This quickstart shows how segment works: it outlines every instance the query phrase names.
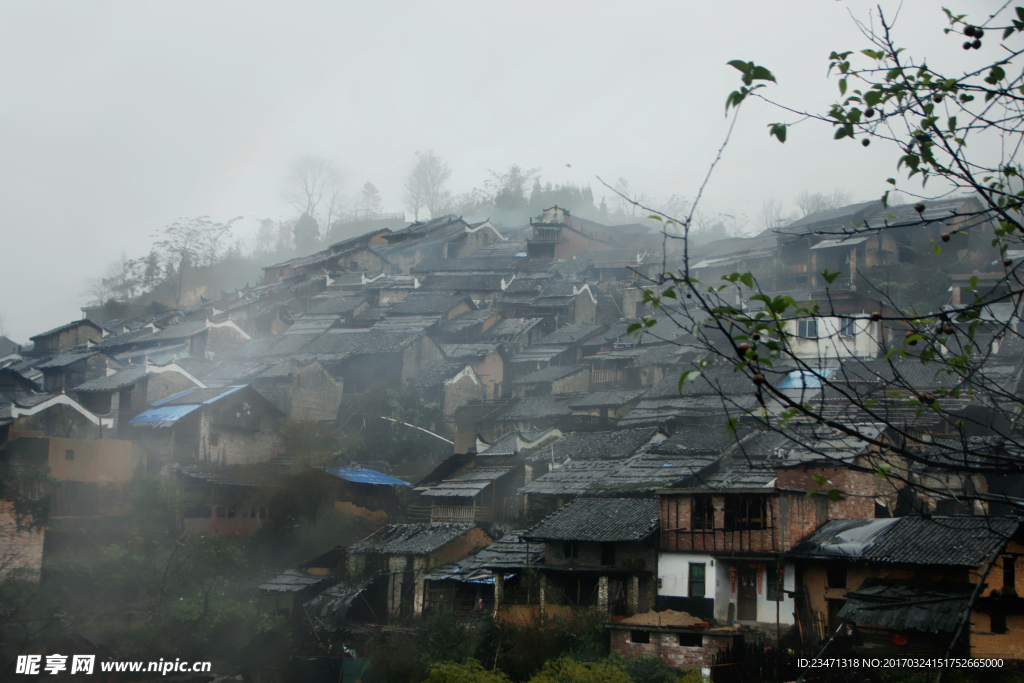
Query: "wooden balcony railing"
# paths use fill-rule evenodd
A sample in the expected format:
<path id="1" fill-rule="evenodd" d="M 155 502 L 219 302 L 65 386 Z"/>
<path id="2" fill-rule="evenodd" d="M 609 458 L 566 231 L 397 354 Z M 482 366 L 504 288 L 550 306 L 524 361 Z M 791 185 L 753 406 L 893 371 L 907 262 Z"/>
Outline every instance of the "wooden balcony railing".
<path id="1" fill-rule="evenodd" d="M 432 506 L 430 510 L 430 523 L 459 523 L 488 522 L 493 520 L 493 511 L 490 507 L 472 506 Z"/>

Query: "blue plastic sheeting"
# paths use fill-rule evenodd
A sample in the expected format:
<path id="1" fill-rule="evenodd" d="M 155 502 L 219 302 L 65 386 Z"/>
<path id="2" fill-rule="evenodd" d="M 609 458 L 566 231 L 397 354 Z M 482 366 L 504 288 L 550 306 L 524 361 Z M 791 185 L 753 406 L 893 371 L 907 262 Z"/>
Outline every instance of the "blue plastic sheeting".
<path id="1" fill-rule="evenodd" d="M 811 371 L 805 370 L 798 370 L 788 373 L 787 376 L 775 386 L 779 389 L 810 389 L 821 388 L 822 384 L 822 380 L 826 379 L 834 372 L 834 368 L 824 368 Z"/>
<path id="2" fill-rule="evenodd" d="M 203 388 L 195 388 L 184 391 L 153 403 L 154 407 L 163 405 L 171 401 L 190 394 L 205 395 L 214 394 L 203 400 L 197 400 L 195 405 L 202 405 L 212 403 L 222 398 L 245 388 L 245 384 L 236 386 Z"/>
<path id="3" fill-rule="evenodd" d="M 410 486 L 411 484 L 383 473 L 368 469 L 328 468 L 324 467 L 324 471 L 328 473 L 350 482 L 359 483 L 381 485 L 387 485 Z"/>
<path id="4" fill-rule="evenodd" d="M 155 407 L 145 411 L 131 420 L 129 424 L 155 427 L 168 426 L 173 426 L 177 421 L 201 407 L 201 405 L 178 405 L 176 406 Z"/>

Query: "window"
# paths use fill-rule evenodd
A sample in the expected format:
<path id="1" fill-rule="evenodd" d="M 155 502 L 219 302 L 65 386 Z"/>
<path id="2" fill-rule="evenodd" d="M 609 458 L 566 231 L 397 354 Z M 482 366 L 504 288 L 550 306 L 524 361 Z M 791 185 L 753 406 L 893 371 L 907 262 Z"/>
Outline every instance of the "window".
<path id="1" fill-rule="evenodd" d="M 616 556 L 616 544 L 611 542 L 606 542 L 601 544 L 601 564 L 605 566 L 615 565 Z"/>
<path id="2" fill-rule="evenodd" d="M 847 566 L 836 563 L 832 563 L 827 566 L 827 588 L 846 588 L 847 584 Z"/>
<path id="3" fill-rule="evenodd" d="M 813 339 L 817 339 L 817 320 L 799 320 L 798 325 L 797 336 L 801 338 Z"/>
<path id="4" fill-rule="evenodd" d="M 682 647 L 702 647 L 702 634 L 698 633 L 678 633 L 678 644 Z"/>
<path id="5" fill-rule="evenodd" d="M 703 563 L 689 563 L 688 593 L 688 597 L 701 598 L 705 597 L 706 583 L 705 577 L 706 565 Z"/>
<path id="6" fill-rule="evenodd" d="M 70 449 L 69 449 L 65 451 L 65 460 L 69 461 L 74 460 L 74 451 Z"/>
<path id="7" fill-rule="evenodd" d="M 562 546 L 563 556 L 564 559 L 578 559 L 579 553 L 579 548 L 577 543 L 572 541 L 565 541 Z"/>
<path id="8" fill-rule="evenodd" d="M 1007 556 L 1002 557 L 1003 573 L 1003 583 L 1002 594 L 1005 596 L 1016 596 L 1015 577 L 1015 556 Z"/>
<path id="9" fill-rule="evenodd" d="M 724 522 L 726 531 L 760 530 L 769 528 L 767 524 L 767 512 L 766 499 L 762 496 L 748 496 L 733 495 L 725 497 Z"/>
<path id="10" fill-rule="evenodd" d="M 215 432 L 210 434 L 209 440 L 210 446 L 217 446 L 219 443 L 219 434 Z"/>
<path id="11" fill-rule="evenodd" d="M 712 530 L 714 527 L 714 510 L 712 497 L 708 496 L 698 495 L 693 498 L 691 513 L 691 528 L 694 530 Z"/>
<path id="12" fill-rule="evenodd" d="M 224 518 L 225 516 L 225 508 L 221 506 L 216 506 L 216 516 L 219 518 Z"/>
<path id="13" fill-rule="evenodd" d="M 1006 614 L 990 614 L 990 632 L 1000 634 L 1007 632 L 1006 619 Z"/>
<path id="14" fill-rule="evenodd" d="M 630 630 L 630 642 L 636 644 L 650 644 L 650 632 L 638 630 Z"/>
<path id="15" fill-rule="evenodd" d="M 840 323 L 840 336 L 852 337 L 855 336 L 857 330 L 856 327 L 856 321 L 852 319 L 842 319 Z"/>
<path id="16" fill-rule="evenodd" d="M 767 568 L 766 587 L 766 598 L 770 601 L 780 601 L 784 600 L 784 570 L 780 572 L 778 566 L 769 565 Z"/>

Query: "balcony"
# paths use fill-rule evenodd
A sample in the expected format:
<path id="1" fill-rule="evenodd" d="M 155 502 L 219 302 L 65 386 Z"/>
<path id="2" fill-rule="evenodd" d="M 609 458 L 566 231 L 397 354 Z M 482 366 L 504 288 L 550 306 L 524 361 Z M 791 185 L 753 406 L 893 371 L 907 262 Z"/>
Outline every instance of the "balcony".
<path id="1" fill-rule="evenodd" d="M 431 506 L 430 511 L 430 523 L 462 523 L 489 522 L 493 520 L 493 508 L 478 506 Z"/>
<path id="2" fill-rule="evenodd" d="M 561 234 L 561 228 L 543 228 L 535 226 L 533 236 L 530 242 L 560 243 L 564 241 Z"/>

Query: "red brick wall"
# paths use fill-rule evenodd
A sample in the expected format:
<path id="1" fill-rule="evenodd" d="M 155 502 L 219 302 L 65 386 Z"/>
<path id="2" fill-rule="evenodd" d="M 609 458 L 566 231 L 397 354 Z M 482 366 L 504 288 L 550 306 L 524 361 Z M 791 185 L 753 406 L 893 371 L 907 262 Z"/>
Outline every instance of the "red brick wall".
<path id="1" fill-rule="evenodd" d="M 18 578 L 36 583 L 40 580 L 45 532 L 45 527 L 41 525 L 34 526 L 31 517 L 23 516 L 20 520 L 15 513 L 13 502 L 0 499 L 0 580 L 8 578 Z"/>
<path id="2" fill-rule="evenodd" d="M 840 467 L 816 467 L 814 468 L 797 468 L 779 469 L 777 485 L 782 488 L 797 488 L 805 491 L 817 489 L 824 492 L 838 487 L 844 497 L 837 501 L 830 501 L 828 508 L 828 519 L 874 518 L 874 500 L 878 493 L 879 478 L 871 472 L 860 472 Z M 821 485 L 812 480 L 814 476 L 824 476 L 828 483 Z"/>

